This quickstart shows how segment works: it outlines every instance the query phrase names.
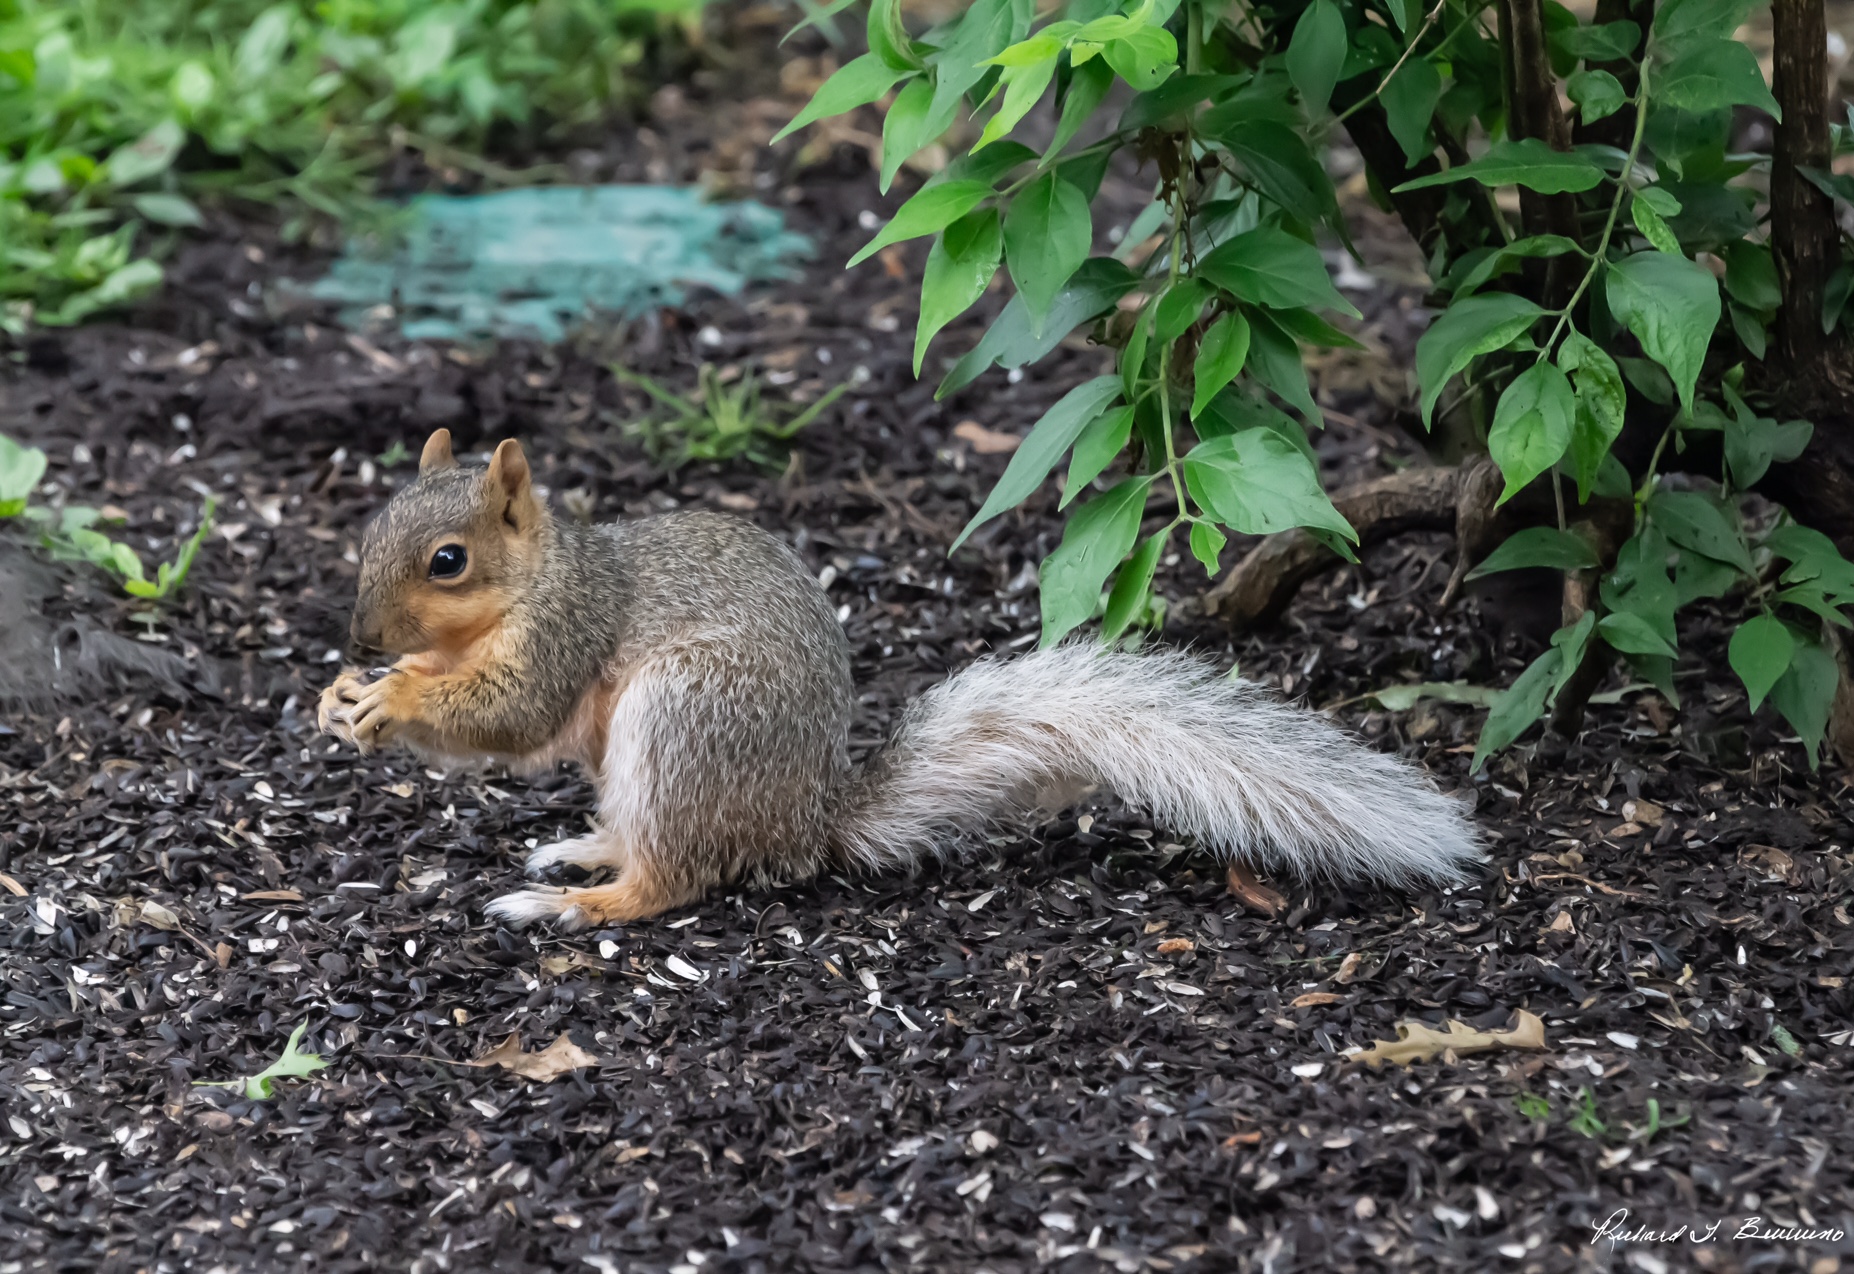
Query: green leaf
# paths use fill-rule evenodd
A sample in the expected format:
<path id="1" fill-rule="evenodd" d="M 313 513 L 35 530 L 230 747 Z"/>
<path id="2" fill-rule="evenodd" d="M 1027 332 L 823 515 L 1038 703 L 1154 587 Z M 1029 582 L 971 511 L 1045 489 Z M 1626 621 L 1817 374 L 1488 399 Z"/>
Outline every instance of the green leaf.
<path id="1" fill-rule="evenodd" d="M 211 70 L 201 61 L 190 59 L 177 68 L 169 84 L 169 94 L 176 105 L 182 109 L 183 114 L 190 116 L 202 110 L 211 103 L 216 87 L 216 80 Z"/>
<path id="2" fill-rule="evenodd" d="M 1667 46 L 1694 38 L 1731 36 L 1756 6 L 1758 0 L 1669 0 L 1656 10 L 1652 28 L 1656 41 Z"/>
<path id="3" fill-rule="evenodd" d="M 1319 249 L 1276 228 L 1263 226 L 1231 238 L 1200 259 L 1196 273 L 1247 302 L 1284 309 L 1306 306 L 1335 309 L 1357 318 L 1360 313 L 1335 290 Z"/>
<path id="4" fill-rule="evenodd" d="M 914 374 L 919 377 L 927 347 L 937 333 L 981 296 L 997 272 L 1002 252 L 1002 237 L 997 210 L 986 208 L 968 214 L 944 229 L 929 254 L 921 287 L 920 310 L 914 350 Z"/>
<path id="5" fill-rule="evenodd" d="M 1159 558 L 1169 537 L 1168 528 L 1148 538 L 1120 570 L 1109 596 L 1102 620 L 1102 640 L 1111 642 L 1119 637 L 1143 608 Z"/>
<path id="6" fill-rule="evenodd" d="M 1515 532 L 1466 575 L 1470 581 L 1490 574 L 1513 569 L 1543 567 L 1567 571 L 1594 568 L 1601 563 L 1585 538 L 1571 532 L 1548 527 L 1534 527 Z"/>
<path id="7" fill-rule="evenodd" d="M 869 50 L 893 68 L 905 71 L 920 70 L 922 63 L 913 51 L 912 44 L 902 20 L 899 0 L 872 0 L 866 26 L 866 32 Z"/>
<path id="8" fill-rule="evenodd" d="M 1839 677 L 1836 661 L 1833 655 L 1811 636 L 1793 630 L 1794 648 L 1788 669 L 1774 685 L 1769 696 L 1771 702 L 1800 736 L 1813 769 L 1819 766 L 1819 747 L 1824 736 Z"/>
<path id="9" fill-rule="evenodd" d="M 935 114 L 955 108 L 964 95 L 988 73 L 988 61 L 1027 33 L 1032 15 L 1030 6 L 1018 0 L 974 0 L 964 11 L 950 37 L 945 39 L 934 65 L 936 92 L 933 110 Z"/>
<path id="10" fill-rule="evenodd" d="M 973 519 L 964 528 L 949 550 L 956 550 L 980 525 L 1024 500 L 1040 486 L 1052 468 L 1085 427 L 1121 392 L 1120 378 L 1111 375 L 1098 377 L 1072 389 L 1040 418 L 1012 456 L 1005 472 Z"/>
<path id="11" fill-rule="evenodd" d="M 1683 47 L 1651 80 L 1652 96 L 1657 103 L 1695 112 L 1711 111 L 1739 105 L 1758 107 L 1780 121 L 1781 111 L 1765 82 L 1755 54 L 1745 45 L 1729 37 L 1700 41 Z"/>
<path id="12" fill-rule="evenodd" d="M 1083 504 L 1068 520 L 1061 545 L 1043 562 L 1040 572 L 1040 601 L 1043 624 L 1040 646 L 1050 647 L 1094 614 L 1105 579 L 1125 557 L 1137 539 L 1152 475 L 1124 479 L 1108 492 Z"/>
<path id="13" fill-rule="evenodd" d="M 1114 83 L 1113 70 L 1101 61 L 1090 61 L 1075 68 L 1063 101 L 1057 129 L 1051 143 L 1044 153 L 1046 159 L 1059 154 L 1080 131 L 1093 115 Z"/>
<path id="14" fill-rule="evenodd" d="M 1788 462 L 1795 460 L 1806 446 L 1813 432 L 1811 422 L 1796 420 L 1780 424 L 1771 418 L 1758 417 L 1740 401 L 1736 401 L 1736 413 L 1727 418 L 1724 434 L 1724 453 L 1734 486 L 1742 490 L 1750 487 L 1762 478 L 1773 461 Z"/>
<path id="15" fill-rule="evenodd" d="M 1092 226 L 1088 199 L 1081 191 L 1050 172 L 1030 184 L 1012 201 L 1003 226 L 1005 253 L 1012 279 L 1023 298 L 1034 330 L 1040 330 L 1041 321 L 1049 312 L 1054 298 L 1088 256 L 1092 240 Z"/>
<path id="16" fill-rule="evenodd" d="M 1742 533 L 1716 504 L 1698 492 L 1657 490 L 1649 500 L 1647 509 L 1650 520 L 1672 544 L 1735 567 L 1748 577 L 1756 573 Z"/>
<path id="17" fill-rule="evenodd" d="M 1490 280 L 1516 266 L 1521 260 L 1553 257 L 1577 250 L 1576 242 L 1564 236 L 1547 234 L 1523 238 L 1496 250 L 1488 250 L 1452 290 L 1457 302 L 1476 292 Z M 1465 263 L 1469 258 L 1465 254 L 1460 260 Z"/>
<path id="18" fill-rule="evenodd" d="M 1730 296 L 1748 309 L 1761 314 L 1772 313 L 1781 305 L 1782 295 L 1770 245 L 1738 240 L 1724 246 L 1720 254 L 1726 260 L 1725 289 Z"/>
<path id="19" fill-rule="evenodd" d="M 1135 91 L 1144 92 L 1154 89 L 1177 69 L 1177 46 L 1174 36 L 1160 28 L 1147 26 L 1133 31 L 1122 38 L 1110 41 L 1103 50 L 1103 58 Z"/>
<path id="20" fill-rule="evenodd" d="M 1555 702 L 1558 696 L 1580 665 L 1588 648 L 1590 636 L 1595 631 L 1597 618 L 1596 611 L 1586 609 L 1575 623 L 1561 628 L 1552 635 L 1549 643 L 1562 652 L 1562 659 L 1548 695 L 1548 702 Z"/>
<path id="21" fill-rule="evenodd" d="M 1197 105 L 1230 87 L 1242 84 L 1245 77 L 1201 73 L 1174 76 L 1152 91 L 1138 95 L 1125 107 L 1116 126 L 1117 132 L 1132 133 L 1150 127 L 1170 125 L 1183 122 Z M 1083 66 L 1101 66 L 1096 61 Z"/>
<path id="22" fill-rule="evenodd" d="M 1634 52 L 1641 39 L 1641 29 L 1635 22 L 1623 20 L 1595 25 L 1566 27 L 1552 32 L 1548 37 L 1548 42 L 1570 58 L 1595 62 L 1613 62 L 1622 60 Z"/>
<path id="23" fill-rule="evenodd" d="M 1444 683 L 1430 682 L 1392 685 L 1369 693 L 1366 697 L 1388 711 L 1407 711 L 1421 700 L 1432 699 L 1442 702 L 1484 708 L 1489 708 L 1498 700 L 1500 692 L 1494 688 L 1457 681 Z"/>
<path id="24" fill-rule="evenodd" d="M 1357 534 L 1334 507 L 1321 486 L 1314 466 L 1300 450 L 1271 428 L 1256 428 L 1199 443 L 1184 457 L 1183 466 L 1187 487 L 1196 503 L 1232 529 L 1245 534 L 1268 534 L 1297 527 L 1325 528 L 1356 543 Z"/>
<path id="25" fill-rule="evenodd" d="M 1449 380 L 1467 368 L 1474 358 L 1504 348 L 1527 330 L 1544 312 L 1537 304 L 1523 297 L 1508 293 L 1481 294 L 1453 304 L 1431 324 L 1416 343 L 1416 368 L 1421 389 L 1422 416 L 1426 427 L 1430 423 L 1435 404 Z"/>
<path id="26" fill-rule="evenodd" d="M 1336 218 L 1337 200 L 1332 181 L 1299 132 L 1276 121 L 1263 119 L 1242 122 L 1227 129 L 1219 138 L 1226 150 L 1239 162 L 1252 184 L 1291 216 L 1310 226 Z"/>
<path id="27" fill-rule="evenodd" d="M 1611 647 L 1626 654 L 1671 657 L 1678 652 L 1642 617 L 1626 611 L 1617 611 L 1602 617 L 1598 622 L 1598 630 Z"/>
<path id="28" fill-rule="evenodd" d="M 1263 309 L 1252 309 L 1247 313 L 1252 331 L 1247 368 L 1253 378 L 1301 412 L 1306 420 L 1316 427 L 1323 427 L 1323 417 L 1312 395 L 1305 365 L 1294 337 L 1277 322 L 1271 312 Z"/>
<path id="29" fill-rule="evenodd" d="M 1478 773 L 1488 757 L 1512 744 L 1543 716 L 1547 697 L 1563 664 L 1563 651 L 1554 645 L 1533 661 L 1495 702 L 1483 727 L 1469 771 Z"/>
<path id="30" fill-rule="evenodd" d="M 970 212 L 994 192 L 988 183 L 971 180 L 956 180 L 924 187 L 912 196 L 874 238 L 851 258 L 846 268 L 853 267 L 890 244 L 936 233 Z"/>
<path id="31" fill-rule="evenodd" d="M 1633 197 L 1647 203 L 1665 219 L 1681 215 L 1684 206 L 1679 199 L 1664 186 L 1650 185 L 1634 191 Z"/>
<path id="32" fill-rule="evenodd" d="M 1021 295 L 1013 295 L 975 348 L 960 359 L 935 390 L 937 401 L 967 386 L 992 365 L 1013 369 L 1038 360 L 1055 348 L 1076 326 L 1106 312 L 1138 283 L 1137 277 L 1125 265 L 1108 257 L 1094 257 L 1083 263 L 1053 303 L 1038 332 L 1031 324 Z"/>
<path id="33" fill-rule="evenodd" d="M 1675 256 L 1682 255 L 1681 246 L 1666 222 L 1648 202 L 1640 199 L 1631 199 L 1631 215 L 1637 227 L 1653 247 L 1664 253 Z"/>
<path id="34" fill-rule="evenodd" d="M 1220 555 L 1227 543 L 1227 536 L 1215 524 L 1205 521 L 1197 521 L 1192 524 L 1190 534 L 1190 547 L 1194 557 L 1203 565 L 1209 577 L 1214 578 L 1220 569 Z"/>
<path id="35" fill-rule="evenodd" d="M 1065 509 L 1097 477 L 1106 469 L 1125 447 L 1130 436 L 1135 413 L 1132 406 L 1122 405 L 1105 411 L 1086 426 L 1074 442 L 1070 465 L 1065 480 L 1059 509 Z"/>
<path id="36" fill-rule="evenodd" d="M 905 84 L 890 107 L 884 121 L 881 171 L 879 189 L 886 194 L 894 177 L 904 163 L 945 132 L 954 121 L 951 111 L 936 119 L 930 114 L 934 91 L 931 81 L 924 77 L 916 77 Z"/>
<path id="37" fill-rule="evenodd" d="M 1006 140 L 994 144 L 977 153 L 969 153 L 956 159 L 940 172 L 930 177 L 924 185 L 932 186 L 954 181 L 977 181 L 991 187 L 1016 167 L 1037 159 L 1037 153 L 1018 141 Z"/>
<path id="38" fill-rule="evenodd" d="M 129 262 L 112 271 L 101 283 L 66 300 L 55 313 L 42 315 L 40 321 L 47 326 L 72 324 L 82 321 L 96 312 L 133 301 L 155 290 L 163 282 L 163 271 L 159 264 L 149 258 L 140 258 Z"/>
<path id="39" fill-rule="evenodd" d="M 1748 693 L 1751 710 L 1755 712 L 1775 684 L 1789 668 L 1796 644 L 1787 626 L 1772 616 L 1765 614 L 1752 617 L 1738 627 L 1730 642 L 1728 656 L 1731 667 L 1740 677 Z"/>
<path id="40" fill-rule="evenodd" d="M 1490 187 L 1518 184 L 1541 193 L 1581 192 L 1593 188 L 1603 179 L 1603 170 L 1581 153 L 1555 151 L 1541 139 L 1529 138 L 1520 140 L 1504 140 L 1494 144 L 1482 157 L 1441 172 L 1420 177 L 1396 187 L 1394 193 L 1401 193 L 1473 178 Z"/>
<path id="41" fill-rule="evenodd" d="M 1169 286 L 1156 302 L 1155 321 L 1153 340 L 1162 345 L 1173 342 L 1196 322 L 1212 292 L 1209 285 L 1198 279 L 1186 276 Z"/>
<path id="42" fill-rule="evenodd" d="M 1646 620 L 1663 641 L 1672 646 L 1678 644 L 1674 618 L 1677 601 L 1674 584 L 1667 571 L 1668 543 L 1658 529 L 1650 526 L 1629 539 L 1618 552 L 1616 568 L 1601 581 L 1600 596 L 1603 603 L 1611 612 L 1629 612 Z"/>
<path id="43" fill-rule="evenodd" d="M 1763 319 L 1734 301 L 1727 308 L 1728 317 L 1735 333 L 1748 354 L 1754 359 L 1761 361 L 1765 356 L 1768 340 L 1768 335 Z"/>
<path id="44" fill-rule="evenodd" d="M 275 4 L 253 19 L 239 40 L 234 57 L 234 65 L 238 78 L 248 84 L 254 84 L 271 76 L 281 64 L 291 39 L 291 20 L 296 6 L 292 4 Z"/>
<path id="45" fill-rule="evenodd" d="M 1154 306 L 1146 305 L 1136 316 L 1126 344 L 1121 352 L 1119 366 L 1125 397 L 1135 403 L 1140 399 L 1139 387 L 1144 376 L 1148 350 L 1156 311 Z"/>
<path id="46" fill-rule="evenodd" d="M 198 228 L 204 225 L 204 219 L 197 206 L 190 200 L 180 195 L 159 193 L 136 195 L 131 201 L 138 215 L 151 222 L 162 225 L 191 228 Z"/>
<path id="47" fill-rule="evenodd" d="M 241 1088 L 247 1101 L 268 1100 L 274 1095 L 272 1081 L 279 1078 L 305 1078 L 327 1067 L 327 1063 L 317 1054 L 299 1051 L 298 1045 L 306 1029 L 306 1023 L 297 1026 L 290 1036 L 280 1057 L 256 1075 L 243 1080 L 226 1082 L 198 1082 L 198 1086 Z"/>
<path id="48" fill-rule="evenodd" d="M 1566 91 L 1571 101 L 1580 107 L 1582 123 L 1587 125 L 1612 115 L 1629 99 L 1616 76 L 1605 70 L 1585 70 L 1573 74 L 1566 82 Z"/>
<path id="49" fill-rule="evenodd" d="M 1617 365 L 1607 352 L 1574 329 L 1568 333 L 1556 359 L 1560 369 L 1572 378 L 1575 390 L 1576 409 L 1568 452 L 1580 503 L 1587 501 L 1610 449 L 1625 424 L 1626 391 Z"/>
<path id="50" fill-rule="evenodd" d="M 1346 56 L 1348 42 L 1344 17 L 1333 0 L 1315 0 L 1305 10 L 1296 25 L 1287 50 L 1286 63 L 1290 76 L 1310 114 L 1326 110 Z"/>
<path id="51" fill-rule="evenodd" d="M 1413 167 L 1434 149 L 1429 134 L 1431 119 L 1444 91 L 1443 81 L 1437 69 L 1427 58 L 1413 56 L 1383 85 L 1380 95 L 1391 134 L 1402 148 L 1409 164 Z"/>
<path id="52" fill-rule="evenodd" d="M 1840 628 L 1846 629 L 1851 627 L 1850 621 L 1822 590 L 1812 583 L 1779 590 L 1773 597 L 1773 602 L 1794 605 L 1809 611 L 1823 620 Z"/>
<path id="53" fill-rule="evenodd" d="M 1000 139 L 1011 131 L 1040 99 L 1054 77 L 1057 65 L 1057 55 L 1053 52 L 1043 60 L 1023 66 L 1007 66 L 1000 77 L 1005 92 L 1000 106 L 988 121 L 972 149 L 976 151 Z"/>
<path id="54" fill-rule="evenodd" d="M 39 448 L 22 446 L 4 434 L 0 434 L 0 516 L 16 516 L 22 511 L 47 469 L 47 454 Z"/>
<path id="55" fill-rule="evenodd" d="M 846 64 L 819 88 L 805 108 L 773 137 L 774 143 L 821 118 L 841 114 L 879 99 L 911 72 L 890 66 L 877 55 L 872 53 L 858 57 Z"/>
<path id="56" fill-rule="evenodd" d="M 1231 311 L 1218 318 L 1206 332 L 1200 345 L 1194 369 L 1194 386 L 1191 415 L 1195 419 L 1203 414 L 1207 404 L 1241 372 L 1248 354 L 1251 338 L 1250 325 L 1240 312 Z"/>
<path id="57" fill-rule="evenodd" d="M 1684 406 L 1692 410 L 1696 382 L 1713 332 L 1718 323 L 1722 308 L 1717 280 L 1707 269 L 1686 258 L 1660 251 L 1638 252 L 1611 265 L 1605 282 L 1610 313 L 1639 338 L 1645 351 L 1668 372 Z"/>
<path id="58" fill-rule="evenodd" d="M 1550 362 L 1536 362 L 1514 379 L 1500 396 L 1488 437 L 1489 451 L 1507 482 L 1497 504 L 1504 503 L 1531 481 L 1554 466 L 1570 444 L 1576 405 L 1575 395 L 1565 374 Z"/>
<path id="59" fill-rule="evenodd" d="M 135 142 L 115 150 L 103 164 L 104 178 L 117 188 L 130 187 L 167 171 L 185 143 L 186 133 L 176 120 L 166 119 L 157 124 Z"/>

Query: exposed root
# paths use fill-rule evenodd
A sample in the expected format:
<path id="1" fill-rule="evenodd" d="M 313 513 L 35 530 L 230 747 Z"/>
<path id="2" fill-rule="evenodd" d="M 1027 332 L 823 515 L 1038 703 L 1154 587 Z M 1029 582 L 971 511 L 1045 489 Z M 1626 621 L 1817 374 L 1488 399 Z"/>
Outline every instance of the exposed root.
<path id="1" fill-rule="evenodd" d="M 1341 560 L 1302 529 L 1271 535 L 1255 546 L 1205 597 L 1205 611 L 1238 628 L 1270 621 L 1282 612 L 1305 581 L 1337 564 Z M 1445 530 L 1455 525 L 1455 503 L 1460 471 L 1455 468 L 1411 468 L 1339 490 L 1333 496 L 1334 505 L 1359 533 L 1361 547 L 1411 530 Z"/>

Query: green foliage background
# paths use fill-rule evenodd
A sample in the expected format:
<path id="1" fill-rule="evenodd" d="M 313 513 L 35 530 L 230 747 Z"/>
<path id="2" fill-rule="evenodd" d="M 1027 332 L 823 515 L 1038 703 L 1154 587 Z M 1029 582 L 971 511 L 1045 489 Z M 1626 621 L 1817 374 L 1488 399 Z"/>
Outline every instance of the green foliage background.
<path id="1" fill-rule="evenodd" d="M 219 194 L 333 216 L 350 215 L 365 203 L 370 173 L 397 144 L 480 143 L 494 127 L 570 127 L 599 120 L 626 91 L 625 69 L 638 61 L 644 35 L 667 17 L 698 13 L 699 0 L 93 0 L 0 0 L 0 326 L 18 332 L 29 323 L 68 324 L 146 293 L 160 283 L 159 249 L 172 229 L 200 225 L 199 198 Z"/>
<path id="2" fill-rule="evenodd" d="M 1032 363 L 1083 323 L 1117 351 L 1117 371 L 1076 388 L 1039 420 L 966 533 L 1030 496 L 1067 455 L 1065 537 L 1041 568 L 1044 643 L 1054 643 L 1097 614 L 1110 641 L 1144 614 L 1155 565 L 1178 534 L 1213 575 L 1229 529 L 1256 535 L 1301 526 L 1344 555 L 1356 537 L 1320 488 L 1306 430 L 1323 425 L 1301 362 L 1301 346 L 1349 344 L 1326 316 L 1354 312 L 1331 284 L 1316 239 L 1350 243 L 1319 150 L 1334 128 L 1363 110 L 1382 118 L 1404 161 L 1370 168 L 1379 198 L 1436 191 L 1430 270 L 1445 305 L 1416 351 L 1422 415 L 1461 418 L 1499 466 L 1506 501 L 1535 482 L 1551 484 L 1557 521 L 1516 535 L 1478 566 L 1481 573 L 1532 565 L 1601 573 L 1599 597 L 1493 705 L 1475 763 L 1514 741 L 1547 711 L 1585 659 L 1616 654 L 1677 703 L 1678 611 L 1695 599 L 1734 594 L 1746 608 L 1730 652 L 1755 707 L 1768 699 L 1817 755 L 1837 674 L 1822 626 L 1846 627 L 1854 570 L 1824 536 L 1783 519 L 1747 526 L 1739 498 L 1773 463 L 1798 457 L 1812 426 L 1768 415 L 1745 370 L 1763 357 L 1781 294 L 1757 200 L 1765 158 L 1729 153 L 1734 107 L 1778 110 L 1753 54 L 1734 38 L 1751 0 L 1669 0 L 1645 30 L 1632 20 L 1587 24 L 1551 0 L 1536 5 L 1550 66 L 1587 126 L 1618 117 L 1617 140 L 1558 146 L 1521 133 L 1507 14 L 1480 0 L 1317 0 L 1302 4 L 1076 0 L 1040 10 L 1029 0 L 980 0 L 931 30 L 910 30 L 896 0 L 868 5 L 868 50 L 831 78 L 789 128 L 886 98 L 882 182 L 964 116 L 983 122 L 978 141 L 913 195 L 851 264 L 893 242 L 933 236 L 921 288 L 916 371 L 937 332 L 1007 270 L 1016 292 L 985 336 L 940 381 L 944 396 L 991 368 Z M 1092 252 L 1092 206 L 1111 155 L 1128 147 L 1157 167 L 1154 201 L 1127 238 L 1167 237 L 1141 269 Z M 1583 532 L 1578 506 L 1595 498 L 1630 502 L 1633 532 L 1611 557 Z M 1691 437 L 1720 434 L 1725 463 L 1714 472 L 1669 483 L 1667 470 Z M 1660 431 L 1651 461 L 1630 473 L 1611 450 L 1628 420 L 1640 418 Z M 1023 121 L 1045 101 L 1058 122 L 1040 150 L 1019 141 Z M 1849 289 L 1845 262 L 1830 283 L 1824 330 L 1838 326 Z M 1530 205 L 1517 226 L 1493 196 L 1513 185 Z M 1145 531 L 1147 500 L 1162 492 L 1172 515 Z M 1556 210 L 1550 234 L 1532 209 Z M 1723 284 L 1696 256 L 1724 264 Z"/>

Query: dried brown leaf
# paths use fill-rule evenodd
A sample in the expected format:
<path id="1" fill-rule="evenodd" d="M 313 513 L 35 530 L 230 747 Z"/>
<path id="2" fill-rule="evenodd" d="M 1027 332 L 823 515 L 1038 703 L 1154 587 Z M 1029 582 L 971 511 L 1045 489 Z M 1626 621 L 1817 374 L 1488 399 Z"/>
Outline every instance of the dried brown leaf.
<path id="1" fill-rule="evenodd" d="M 1250 908 L 1272 919 L 1286 909 L 1288 903 L 1281 895 L 1260 882 L 1249 867 L 1240 863 L 1231 863 L 1227 871 L 1227 881 L 1230 892 Z"/>
<path id="2" fill-rule="evenodd" d="M 1506 1031 L 1480 1031 L 1451 1019 L 1441 1032 L 1420 1022 L 1411 1021 L 1396 1023 L 1397 1041 L 1377 1041 L 1372 1048 L 1354 1056 L 1351 1060 L 1377 1068 L 1386 1062 L 1407 1066 L 1415 1062 L 1432 1060 L 1450 1052 L 1457 1055 L 1499 1048 L 1522 1049 L 1543 1049 L 1545 1045 L 1543 1021 L 1526 1010 L 1516 1010 L 1515 1026 Z"/>
<path id="3" fill-rule="evenodd" d="M 1329 992 L 1309 992 L 1299 996 L 1289 1003 L 1291 1008 L 1300 1008 L 1334 1004 L 1342 1001 L 1343 997 L 1337 994 Z"/>
<path id="4" fill-rule="evenodd" d="M 969 444 L 980 455 L 1003 454 L 1014 452 L 1023 440 L 1018 436 L 987 429 L 975 420 L 960 421 L 952 430 L 953 436 Z"/>
<path id="5" fill-rule="evenodd" d="M 548 1083 L 571 1071 L 599 1064 L 600 1059 L 580 1048 L 565 1033 L 559 1036 L 544 1050 L 532 1054 L 521 1050 L 519 1033 L 512 1033 L 491 1051 L 472 1061 L 459 1063 L 466 1066 L 483 1068 L 497 1066 L 538 1083 Z"/>
<path id="6" fill-rule="evenodd" d="M 1163 941 L 1158 945 L 1157 952 L 1162 955 L 1169 955 L 1190 952 L 1195 949 L 1195 943 L 1189 938 L 1172 938 Z"/>

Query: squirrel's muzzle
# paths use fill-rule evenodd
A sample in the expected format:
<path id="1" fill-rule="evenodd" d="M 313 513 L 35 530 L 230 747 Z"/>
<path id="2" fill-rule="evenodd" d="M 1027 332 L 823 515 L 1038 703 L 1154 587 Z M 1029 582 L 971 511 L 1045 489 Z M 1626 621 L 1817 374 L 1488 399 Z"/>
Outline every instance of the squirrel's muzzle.
<path id="1" fill-rule="evenodd" d="M 350 638 L 352 646 L 359 652 L 378 652 L 384 649 L 384 627 L 379 617 L 364 605 L 357 607 L 350 624 Z"/>

